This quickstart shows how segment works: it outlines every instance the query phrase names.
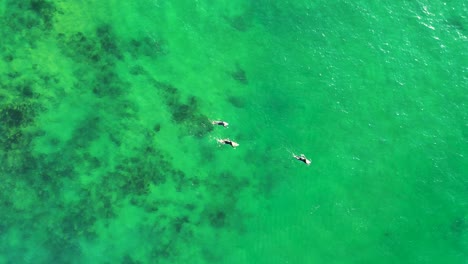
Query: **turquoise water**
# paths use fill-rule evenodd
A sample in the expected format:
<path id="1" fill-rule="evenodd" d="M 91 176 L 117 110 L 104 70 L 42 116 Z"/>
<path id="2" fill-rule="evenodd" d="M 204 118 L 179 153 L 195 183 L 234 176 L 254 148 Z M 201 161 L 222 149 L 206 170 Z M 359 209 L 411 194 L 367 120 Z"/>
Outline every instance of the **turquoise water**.
<path id="1" fill-rule="evenodd" d="M 467 31 L 467 5 L 462 1 L 387 1 L 376 3 L 369 1 L 166 1 L 88 1 L 4 0 L 0 2 L 1 31 L 0 82 L 0 263 L 466 263 L 468 258 L 468 198 Z M 236 149 L 216 143 L 217 138 L 231 138 L 241 145 Z M 310 167 L 293 159 L 291 155 L 303 153 L 313 161 Z M 227 120 L 229 128 L 213 127 L 209 120 Z"/>

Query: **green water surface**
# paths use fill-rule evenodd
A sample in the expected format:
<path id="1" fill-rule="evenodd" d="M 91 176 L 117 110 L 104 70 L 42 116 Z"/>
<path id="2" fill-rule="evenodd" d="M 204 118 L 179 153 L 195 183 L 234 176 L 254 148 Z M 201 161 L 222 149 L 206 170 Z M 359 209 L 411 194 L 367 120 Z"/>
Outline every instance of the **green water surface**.
<path id="1" fill-rule="evenodd" d="M 0 263 L 345 263 L 468 263 L 468 157 L 467 4 L 463 1 L 303 1 L 247 1 L 172 1 L 156 0 L 124 1 L 0 0 Z M 215 142 L 220 138 L 229 138 L 241 144 L 235 149 Z M 309 167 L 291 157 L 302 152 L 313 161 Z M 229 128 L 211 126 L 210 120 L 227 120 Z"/>

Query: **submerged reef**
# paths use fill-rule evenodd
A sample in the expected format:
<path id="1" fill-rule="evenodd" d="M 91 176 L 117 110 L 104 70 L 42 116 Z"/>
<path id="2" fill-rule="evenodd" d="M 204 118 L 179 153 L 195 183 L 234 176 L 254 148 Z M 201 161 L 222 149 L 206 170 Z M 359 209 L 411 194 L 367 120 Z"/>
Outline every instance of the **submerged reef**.
<path id="1" fill-rule="evenodd" d="M 227 99 L 230 104 L 237 108 L 244 108 L 245 106 L 245 100 L 241 97 L 233 96 L 229 96 Z"/>
<path id="2" fill-rule="evenodd" d="M 129 82 L 123 81 L 117 72 L 116 67 L 116 63 L 123 58 L 122 52 L 119 46 L 120 39 L 115 35 L 111 26 L 105 24 L 98 27 L 92 36 L 85 36 L 82 32 L 78 32 L 66 35 L 61 33 L 57 35 L 58 45 L 65 55 L 75 61 L 78 67 L 75 73 L 78 81 L 75 85 L 75 88 L 90 91 L 99 97 L 116 97 L 122 95 L 131 85 Z M 94 70 L 89 71 L 90 67 Z"/>
<path id="3" fill-rule="evenodd" d="M 4 37 L 2 39 L 3 49 L 7 51 L 17 50 L 24 47 L 35 47 L 37 42 L 47 37 L 53 29 L 55 17 L 60 11 L 53 2 L 44 0 L 29 0 L 21 1 L 7 0 L 5 4 L 3 15 L 0 18 L 0 31 Z M 15 52 L 11 52 L 4 55 L 4 60 L 11 61 L 16 57 L 11 53 Z"/>
<path id="4" fill-rule="evenodd" d="M 252 25 L 252 23 L 251 19 L 247 13 L 244 14 L 231 16 L 223 16 L 224 19 L 230 26 L 238 31 L 243 32 L 249 30 Z"/>
<path id="5" fill-rule="evenodd" d="M 246 74 L 246 73 L 237 63 L 236 68 L 236 70 L 231 73 L 232 78 L 238 82 L 244 85 L 246 85 L 248 84 L 248 80 Z"/>
<path id="6" fill-rule="evenodd" d="M 146 36 L 139 39 L 131 39 L 127 46 L 127 50 L 132 57 L 133 58 L 137 58 L 143 56 L 150 57 L 148 58 L 155 59 L 164 55 L 168 55 L 168 50 L 167 45 L 164 40 L 160 39 L 153 38 L 153 37 Z"/>
<path id="7" fill-rule="evenodd" d="M 160 92 L 165 100 L 166 104 L 170 111 L 173 119 L 176 123 L 183 126 L 185 131 L 190 131 L 194 135 L 198 137 L 202 137 L 214 129 L 208 122 L 209 118 L 198 110 L 198 99 L 192 95 L 185 103 L 181 102 L 181 97 L 177 89 L 173 86 L 169 84 L 155 80 L 151 80 L 152 85 Z"/>
<path id="8" fill-rule="evenodd" d="M 7 25 L 8 25 L 13 29 L 19 30 L 28 29 L 35 27 L 42 29 L 51 30 L 53 26 L 53 19 L 55 15 L 58 10 L 53 2 L 42 0 L 27 0 L 25 1 L 8 1 L 6 5 L 8 10 L 9 10 L 6 15 L 8 21 Z"/>
<path id="9" fill-rule="evenodd" d="M 4 36 L 5 51 L 0 57 L 7 66 L 0 74 L 0 151 L 0 213 L 0 236 L 3 241 L 30 241 L 38 250 L 7 243 L 0 244 L 0 253 L 12 262 L 21 263 L 27 254 L 38 262 L 67 263 L 71 257 L 78 261 L 85 258 L 80 243 L 102 243 L 103 231 L 115 225 L 125 208 L 133 208 L 142 214 L 136 228 L 143 234 L 141 240 L 150 245 L 146 254 L 148 258 L 177 262 L 186 247 L 199 247 L 191 243 L 195 238 L 202 239 L 199 229 L 210 227 L 218 232 L 226 228 L 237 230 L 242 224 L 242 215 L 237 208 L 237 200 L 253 184 L 235 174 L 214 172 L 207 177 L 203 173 L 182 171 L 169 154 L 161 150 L 153 138 L 168 125 L 158 121 L 151 125 L 141 123 L 138 103 L 128 95 L 132 88 L 132 82 L 125 77 L 146 78 L 150 86 L 161 98 L 170 113 L 173 123 L 183 135 L 205 137 L 213 129 L 202 109 L 203 100 L 194 96 L 184 95 L 172 84 L 159 81 L 136 63 L 126 71 L 119 68 L 129 57 L 133 60 L 143 57 L 155 59 L 161 56 L 170 56 L 168 44 L 162 39 L 146 37 L 123 37 L 118 35 L 111 24 L 103 23 L 87 32 L 58 32 L 54 24 L 62 13 L 53 2 L 42 0 L 7 1 L 0 31 Z M 41 46 L 50 45 L 54 52 L 53 58 L 70 67 L 58 70 L 43 60 Z M 124 263 L 141 263 L 148 262 L 129 248 L 122 256 L 116 256 Z M 202 154 L 208 160 L 215 160 L 215 155 L 206 147 Z M 22 68 L 10 67 L 13 63 L 22 64 Z M 110 248 L 115 241 L 105 241 Z M 246 79 L 240 71 L 239 79 Z M 210 251 L 203 248 L 198 251 Z"/>
<path id="10" fill-rule="evenodd" d="M 0 124 L 1 122 L 0 131 L 0 141 L 4 148 L 3 149 L 8 151 L 9 150 L 19 149 L 23 146 L 22 141 L 25 135 L 22 128 L 26 127 L 27 125 L 31 123 L 34 117 L 34 109 L 31 105 L 24 103 L 20 104 L 13 104 L 4 106 L 0 108 Z"/>

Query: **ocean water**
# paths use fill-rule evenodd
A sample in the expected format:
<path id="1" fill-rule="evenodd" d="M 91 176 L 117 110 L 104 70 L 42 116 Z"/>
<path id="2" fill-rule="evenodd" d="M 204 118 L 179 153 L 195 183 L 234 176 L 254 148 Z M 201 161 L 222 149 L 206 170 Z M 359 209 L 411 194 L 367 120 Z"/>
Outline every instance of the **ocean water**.
<path id="1" fill-rule="evenodd" d="M 0 245 L 0 263 L 374 263 L 468 263 L 468 86 L 467 3 L 461 0 L 445 1 L 262 1 L 165 1 L 159 0 L 119 1 L 1 0 L 0 5 Z M 237 149 L 216 143 L 218 138 L 229 138 L 241 144 Z M 313 161 L 309 167 L 291 157 L 302 152 Z M 227 120 L 229 128 L 211 126 L 210 120 Z"/>

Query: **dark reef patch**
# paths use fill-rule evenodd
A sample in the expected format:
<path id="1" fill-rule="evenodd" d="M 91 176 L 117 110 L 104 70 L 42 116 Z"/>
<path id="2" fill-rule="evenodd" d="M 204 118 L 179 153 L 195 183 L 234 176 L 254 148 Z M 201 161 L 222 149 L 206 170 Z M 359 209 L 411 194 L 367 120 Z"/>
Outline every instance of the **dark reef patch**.
<path id="1" fill-rule="evenodd" d="M 22 97 L 25 98 L 30 98 L 34 97 L 34 93 L 33 89 L 31 85 L 31 83 L 25 83 L 22 85 L 18 86 L 18 88 Z"/>
<path id="2" fill-rule="evenodd" d="M 7 50 L 12 49 L 16 50 L 20 47 L 28 46 L 33 48 L 38 40 L 42 39 L 53 29 L 55 16 L 59 11 L 53 2 L 42 0 L 32 0 L 18 1 L 10 0 L 5 3 L 4 12 L 0 20 L 1 25 L 0 30 L 3 36 L 9 36 L 3 38 L 3 48 Z M 8 61 L 12 61 L 15 56 L 11 55 L 4 58 Z"/>
<path id="3" fill-rule="evenodd" d="M 244 191 L 250 186 L 250 182 L 246 178 L 241 178 L 229 172 L 224 172 L 219 174 L 210 176 L 207 181 L 202 184 L 210 194 L 211 200 L 210 202 L 206 204 L 201 216 L 201 222 L 206 223 L 215 228 L 232 228 L 240 230 L 244 228 L 244 224 L 241 220 L 238 210 L 236 209 L 236 205 L 243 191 Z"/>
<path id="4" fill-rule="evenodd" d="M 241 14 L 243 15 L 230 16 L 232 17 L 227 16 L 223 16 L 224 19 L 230 26 L 238 31 L 243 32 L 247 31 L 251 26 L 252 24 L 252 22 L 247 15 L 248 14 Z"/>
<path id="5" fill-rule="evenodd" d="M 91 142 L 95 140 L 99 137 L 100 131 L 101 118 L 96 115 L 91 115 L 78 124 L 73 133 L 72 138 L 67 144 L 67 148 L 76 150 L 88 147 Z"/>
<path id="6" fill-rule="evenodd" d="M 90 213 L 90 209 L 95 207 L 89 201 L 84 201 L 74 205 L 67 210 L 67 214 L 63 217 L 61 223 L 55 228 L 55 232 L 60 234 L 61 236 L 69 238 L 69 239 L 76 238 L 79 236 L 84 236 L 88 239 L 93 239 L 96 235 L 93 229 L 94 224 L 97 219 L 96 215 Z"/>
<path id="7" fill-rule="evenodd" d="M 226 219 L 226 215 L 223 211 L 217 210 L 214 211 L 209 213 L 208 214 L 210 225 L 216 228 L 220 228 L 224 227 Z"/>
<path id="8" fill-rule="evenodd" d="M 224 172 L 217 175 L 213 175 L 209 178 L 214 180 L 207 183 L 208 189 L 212 194 L 214 196 L 220 196 L 221 200 L 229 202 L 233 202 L 237 201 L 240 194 L 238 190 L 244 190 L 249 184 L 249 179 L 245 178 L 238 177 L 230 172 Z"/>
<path id="9" fill-rule="evenodd" d="M 129 255 L 128 254 L 123 257 L 125 258 L 123 258 L 121 263 L 124 264 L 141 264 L 142 262 L 135 260 Z"/>
<path id="10" fill-rule="evenodd" d="M 9 107 L 2 109 L 0 112 L 0 119 L 4 125 L 8 126 L 9 127 L 17 127 L 21 125 L 22 124 L 25 117 L 23 113 L 20 108 L 16 107 L 14 108 Z"/>
<path id="11" fill-rule="evenodd" d="M 123 93 L 126 88 L 131 86 L 130 82 L 125 82 L 121 80 L 119 76 L 113 70 L 108 67 L 101 67 L 102 71 L 96 72 L 94 78 L 95 78 L 92 82 L 92 91 L 96 96 L 101 97 L 107 96 L 112 97 L 117 97 L 123 94 Z"/>
<path id="12" fill-rule="evenodd" d="M 131 195 L 144 196 L 148 194 L 151 185 L 158 186 L 169 180 L 175 183 L 178 190 L 181 190 L 190 186 L 189 181 L 182 171 L 172 168 L 171 164 L 167 161 L 161 153 L 151 146 L 147 146 L 141 153 L 143 155 L 139 158 L 136 157 L 123 160 L 116 168 L 116 172 L 104 177 L 103 185 L 109 186 L 114 185 L 122 191 L 126 195 Z M 136 202 L 142 202 L 138 199 L 133 201 Z"/>
<path id="13" fill-rule="evenodd" d="M 189 223 L 189 218 L 186 216 L 182 216 L 180 217 L 176 217 L 174 221 L 172 221 L 172 226 L 175 232 L 176 233 L 180 233 L 182 229 L 184 226 L 185 225 Z"/>
<path id="14" fill-rule="evenodd" d="M 57 233 L 52 228 L 48 233 L 47 239 L 44 243 L 44 245 L 49 251 L 49 255 L 46 263 L 69 263 L 70 259 L 70 256 L 74 256 L 74 258 L 79 258 L 82 252 L 80 248 L 79 241 L 75 238 L 59 233 Z"/>
<path id="15" fill-rule="evenodd" d="M 57 34 L 57 40 L 58 46 L 64 55 L 71 58 L 78 65 L 75 75 L 78 82 L 74 85 L 78 89 L 89 89 L 98 97 L 111 97 L 115 98 L 121 96 L 131 87 L 131 83 L 123 80 L 119 75 L 116 68 L 116 64 L 123 59 L 123 52 L 120 46 L 123 41 L 114 32 L 113 28 L 107 24 L 103 24 L 98 27 L 93 34 L 86 35 L 81 32 L 66 34 Z M 90 72 L 89 69 L 95 69 Z"/>
<path id="16" fill-rule="evenodd" d="M 198 137 L 202 137 L 214 129 L 212 126 L 208 124 L 208 117 L 199 111 L 198 100 L 196 97 L 192 96 L 188 98 L 187 102 L 181 102 L 181 99 L 177 89 L 173 86 L 166 83 L 153 80 L 152 83 L 155 88 L 160 91 L 165 100 L 166 104 L 171 112 L 172 118 L 176 123 L 184 127 L 184 131 L 188 131 L 189 133 Z"/>
<path id="17" fill-rule="evenodd" d="M 245 70 L 243 70 L 237 63 L 236 65 L 236 69 L 231 73 L 231 77 L 238 82 L 244 85 L 248 85 L 248 81 L 247 76 Z"/>
<path id="18" fill-rule="evenodd" d="M 120 41 L 114 33 L 113 29 L 112 28 L 109 24 L 103 24 L 96 29 L 96 35 L 98 39 L 100 45 L 101 51 L 102 51 L 106 54 L 114 57 L 118 59 L 122 59 L 123 58 L 122 53 L 118 45 Z"/>
<path id="19" fill-rule="evenodd" d="M 450 227 L 451 232 L 458 235 L 463 233 L 464 232 L 468 229 L 468 224 L 467 224 L 465 219 L 463 218 L 456 218 L 452 223 Z"/>
<path id="20" fill-rule="evenodd" d="M 0 108 L 0 146 L 4 146 L 2 149 L 7 151 L 15 149 L 18 150 L 29 145 L 30 141 L 30 137 L 24 132 L 24 128 L 31 124 L 33 122 L 36 115 L 36 110 L 33 105 L 34 104 L 22 103 L 7 104 Z M 11 156 L 8 152 L 3 154 Z"/>
<path id="21" fill-rule="evenodd" d="M 210 147 L 206 146 L 201 146 L 199 149 L 199 151 L 201 155 L 202 162 L 211 162 L 214 160 L 215 156 L 215 155 L 211 146 Z"/>
<path id="22" fill-rule="evenodd" d="M 3 55 L 3 60 L 6 62 L 12 62 L 14 59 L 15 58 L 13 54 L 9 53 L 5 53 L 5 55 Z"/>
<path id="23" fill-rule="evenodd" d="M 456 17 L 451 17 L 446 20 L 446 23 L 451 27 L 462 32 L 466 31 L 465 30 L 465 27 L 462 21 L 464 21 L 460 18 Z"/>
<path id="24" fill-rule="evenodd" d="M 56 6 L 51 2 L 43 0 L 31 0 L 30 3 L 30 10 L 32 10 L 37 16 L 41 21 L 45 28 L 50 29 L 52 28 L 53 24 L 53 18 L 57 10 Z"/>
<path id="25" fill-rule="evenodd" d="M 0 95 L 0 179 L 1 183 L 0 192 L 0 230 L 2 234 L 20 228 L 20 239 L 39 238 L 38 251 L 48 252 L 40 261 L 52 263 L 69 263 L 71 256 L 79 260 L 81 254 L 80 241 L 93 242 L 99 234 L 96 223 L 108 226 L 119 215 L 119 211 L 129 200 L 133 206 L 139 207 L 151 218 L 156 216 L 157 220 L 149 226 L 138 226 L 155 235 L 147 240 L 155 243 L 152 252 L 155 260 L 165 258 L 176 263 L 182 247 L 191 245 L 197 225 L 208 225 L 218 228 L 227 228 L 236 216 L 235 204 L 245 184 L 233 175 L 223 175 L 209 179 L 179 169 L 173 165 L 170 155 L 159 150 L 153 138 L 164 128 L 158 121 L 149 128 L 143 128 L 137 115 L 138 107 L 126 95 L 131 86 L 120 74 L 122 59 L 146 57 L 153 59 L 169 54 L 166 41 L 149 37 L 120 37 L 110 24 L 103 24 L 91 31 L 54 33 L 54 24 L 60 11 L 53 1 L 41 0 L 10 1 L 6 2 L 1 32 L 9 37 L 2 40 L 6 52 L 2 58 L 5 63 L 19 63 L 31 59 L 31 64 L 23 70 L 12 67 L 0 76 L 0 83 L 4 91 Z M 214 129 L 202 111 L 202 100 L 194 96 L 186 97 L 172 84 L 155 81 L 142 66 L 136 65 L 130 68 L 130 74 L 147 78 L 163 99 L 174 123 L 180 127 L 182 132 L 199 137 L 205 136 Z M 56 44 L 65 65 L 69 63 L 73 72 L 56 73 L 42 62 L 34 49 L 36 44 Z M 83 111 L 69 120 L 53 113 L 77 102 L 65 97 L 84 95 L 78 111 Z M 146 142 L 130 142 L 128 135 L 137 131 L 145 134 Z M 139 263 L 134 255 L 129 254 L 122 259 L 122 263 Z M 213 161 L 214 154 L 207 146 L 202 157 Z M 100 154 L 100 148 L 108 147 L 113 151 L 112 155 Z M 166 188 L 171 188 L 176 199 L 165 197 Z M 49 131 L 63 125 L 68 129 L 55 133 Z M 31 200 L 24 203 L 16 201 L 17 197 L 26 197 Z M 57 122 L 49 128 L 43 128 L 48 121 Z M 51 115 L 46 114 L 37 118 L 45 110 L 52 111 Z M 0 246 L 0 251 L 9 250 L 8 246 Z M 57 54 L 54 46 L 53 60 Z M 244 30 L 244 26 L 237 26 L 239 30 Z M 17 247 L 19 251 L 29 249 Z"/>
<path id="26" fill-rule="evenodd" d="M 147 73 L 145 69 L 141 66 L 140 65 L 136 65 L 132 67 L 131 66 L 129 73 L 130 71 L 130 74 L 137 76 L 144 75 L 148 74 Z"/>
<path id="27" fill-rule="evenodd" d="M 133 39 L 129 41 L 127 50 L 133 58 L 137 58 L 143 56 L 145 56 L 154 59 L 160 56 L 167 55 L 168 51 L 167 46 L 164 40 L 160 39 L 153 38 L 148 36 L 146 36 L 139 39 Z"/>
<path id="28" fill-rule="evenodd" d="M 82 32 L 78 32 L 68 35 L 62 33 L 58 34 L 56 38 L 58 43 L 58 45 L 61 49 L 63 54 L 71 58 L 77 62 L 82 62 L 97 63 L 100 59 L 100 51 L 97 46 L 98 44 L 95 39 L 86 37 Z"/>
<path id="29" fill-rule="evenodd" d="M 158 124 L 154 125 L 153 130 L 155 133 L 159 132 L 161 130 L 161 126 L 158 122 Z"/>
<path id="30" fill-rule="evenodd" d="M 244 108 L 245 106 L 245 100 L 243 98 L 235 96 L 229 96 L 228 99 L 227 99 L 230 104 L 237 108 Z"/>

